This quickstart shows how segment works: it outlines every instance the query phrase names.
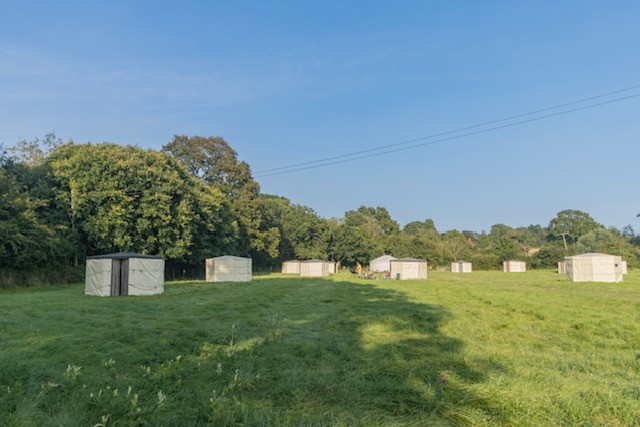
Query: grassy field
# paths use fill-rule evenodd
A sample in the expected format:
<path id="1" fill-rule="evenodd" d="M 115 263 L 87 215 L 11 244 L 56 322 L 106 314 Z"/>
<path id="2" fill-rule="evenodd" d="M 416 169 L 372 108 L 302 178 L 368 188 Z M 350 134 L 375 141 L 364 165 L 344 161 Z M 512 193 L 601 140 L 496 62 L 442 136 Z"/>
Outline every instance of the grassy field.
<path id="1" fill-rule="evenodd" d="M 325 279 L 305 279 L 277 274 L 258 276 L 249 284 L 216 284 L 201 282 L 168 282 L 164 295 L 149 297 L 102 298 L 83 296 L 83 285 L 0 291 L 0 426 L 36 425 L 89 426 L 101 425 L 366 425 L 602 425 L 613 426 L 640 425 L 640 272 L 631 272 L 622 284 L 570 283 L 552 271 L 532 271 L 524 273 L 476 272 L 467 275 L 433 271 L 427 281 L 380 281 L 354 279 L 344 273 Z"/>

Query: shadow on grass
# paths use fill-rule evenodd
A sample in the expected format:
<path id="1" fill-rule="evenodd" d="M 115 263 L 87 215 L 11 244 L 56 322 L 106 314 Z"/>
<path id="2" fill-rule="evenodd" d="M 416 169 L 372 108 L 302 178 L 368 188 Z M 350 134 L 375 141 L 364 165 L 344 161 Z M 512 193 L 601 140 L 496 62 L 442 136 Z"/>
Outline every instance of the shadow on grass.
<path id="1" fill-rule="evenodd" d="M 507 423 L 489 403 L 473 392 L 473 386 L 485 377 L 462 357 L 463 342 L 440 332 L 449 315 L 445 307 L 409 301 L 404 292 L 372 283 L 262 276 L 248 284 L 217 284 L 193 282 L 169 284 L 164 295 L 150 298 L 75 298 L 83 304 L 77 316 L 59 317 L 41 332 L 43 342 L 4 349 L 33 356 L 44 365 L 49 357 L 59 373 L 57 377 L 49 371 L 32 374 L 39 380 L 21 392 L 37 404 L 26 408 L 20 399 L 4 410 L 31 411 L 29 422 L 56 416 L 58 422 L 98 423 L 106 415 L 112 421 L 128 424 L 298 425 L 463 424 Z M 21 376 L 0 384 L 11 388 L 30 381 L 26 373 L 41 366 L 25 363 L 14 366 Z M 62 366 L 79 366 L 85 371 L 76 375 L 62 370 Z M 59 337 L 53 342 L 45 339 L 48 334 Z M 71 324 L 82 317 L 86 325 Z"/>

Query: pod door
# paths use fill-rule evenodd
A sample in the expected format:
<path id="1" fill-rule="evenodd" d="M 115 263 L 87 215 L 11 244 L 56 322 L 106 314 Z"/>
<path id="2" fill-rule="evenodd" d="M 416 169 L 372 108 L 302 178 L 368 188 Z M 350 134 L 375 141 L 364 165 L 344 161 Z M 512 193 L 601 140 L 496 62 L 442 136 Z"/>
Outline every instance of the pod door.
<path id="1" fill-rule="evenodd" d="M 124 296 L 128 295 L 128 283 L 129 261 L 128 259 L 112 259 L 111 283 L 111 287 L 110 296 Z"/>

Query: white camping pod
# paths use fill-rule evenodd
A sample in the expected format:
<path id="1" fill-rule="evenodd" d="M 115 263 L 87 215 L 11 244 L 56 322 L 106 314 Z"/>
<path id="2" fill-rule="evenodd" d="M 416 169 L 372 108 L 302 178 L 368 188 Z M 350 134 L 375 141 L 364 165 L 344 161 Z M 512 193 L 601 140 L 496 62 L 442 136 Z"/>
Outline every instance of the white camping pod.
<path id="1" fill-rule="evenodd" d="M 311 259 L 313 260 L 302 261 L 300 265 L 300 275 L 306 277 L 318 277 L 329 276 L 329 269 L 328 262 L 323 260 L 315 259 Z"/>
<path id="2" fill-rule="evenodd" d="M 111 254 L 87 257 L 86 263 L 85 294 L 99 296 L 124 296 L 129 295 L 133 296 L 162 294 L 164 290 L 164 266 L 165 262 L 163 257 L 131 253 L 117 253 Z"/>
<path id="3" fill-rule="evenodd" d="M 381 272 L 390 271 L 390 261 L 398 259 L 390 255 L 383 255 L 370 261 L 369 270 L 372 272 Z"/>
<path id="4" fill-rule="evenodd" d="M 402 258 L 390 261 L 390 277 L 393 279 L 405 280 L 420 279 L 427 279 L 427 274 L 428 266 L 427 261 L 413 258 Z"/>
<path id="5" fill-rule="evenodd" d="M 558 273 L 561 274 L 566 274 L 566 267 L 564 259 L 563 261 L 558 261 Z"/>
<path id="6" fill-rule="evenodd" d="M 457 261 L 452 263 L 451 264 L 451 271 L 457 273 L 468 273 L 472 272 L 472 263 L 470 262 L 461 261 Z"/>
<path id="7" fill-rule="evenodd" d="M 524 261 L 508 260 L 507 261 L 503 261 L 503 271 L 506 272 L 525 272 L 526 270 L 526 264 Z"/>
<path id="8" fill-rule="evenodd" d="M 284 274 L 300 274 L 300 263 L 302 263 L 298 260 L 292 260 L 288 261 L 284 261 L 282 265 L 282 271 L 280 271 Z"/>
<path id="9" fill-rule="evenodd" d="M 622 260 L 620 256 L 616 256 L 596 253 L 587 253 L 587 254 L 565 257 L 566 269 L 566 276 L 567 280 L 577 282 L 621 282 L 623 279 L 622 266 Z"/>
<path id="10" fill-rule="evenodd" d="M 239 257 L 226 255 L 223 256 L 206 259 L 206 281 L 211 282 L 250 282 L 252 279 L 252 262 L 251 258 Z"/>
<path id="11" fill-rule="evenodd" d="M 329 274 L 334 274 L 337 272 L 338 268 L 338 263 L 331 261 L 327 261 L 327 267 Z"/>

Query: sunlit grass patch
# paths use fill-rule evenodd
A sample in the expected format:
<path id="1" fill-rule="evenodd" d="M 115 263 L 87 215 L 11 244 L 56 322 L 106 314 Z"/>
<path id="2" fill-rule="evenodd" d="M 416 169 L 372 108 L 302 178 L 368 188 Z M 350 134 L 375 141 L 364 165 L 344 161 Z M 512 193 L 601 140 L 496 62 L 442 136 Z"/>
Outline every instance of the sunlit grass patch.
<path id="1" fill-rule="evenodd" d="M 192 282 L 167 283 L 165 295 L 142 298 L 98 298 L 84 296 L 80 285 L 41 289 L 0 291 L 0 425 L 207 425 L 576 425 L 640 425 L 640 274 L 632 271 L 621 284 L 571 284 L 550 271 L 534 271 L 516 275 L 493 272 L 475 272 L 466 276 L 432 271 L 427 281 L 357 280 L 344 273 L 325 279 L 305 279 L 277 274 L 257 276 L 248 284 Z"/>

